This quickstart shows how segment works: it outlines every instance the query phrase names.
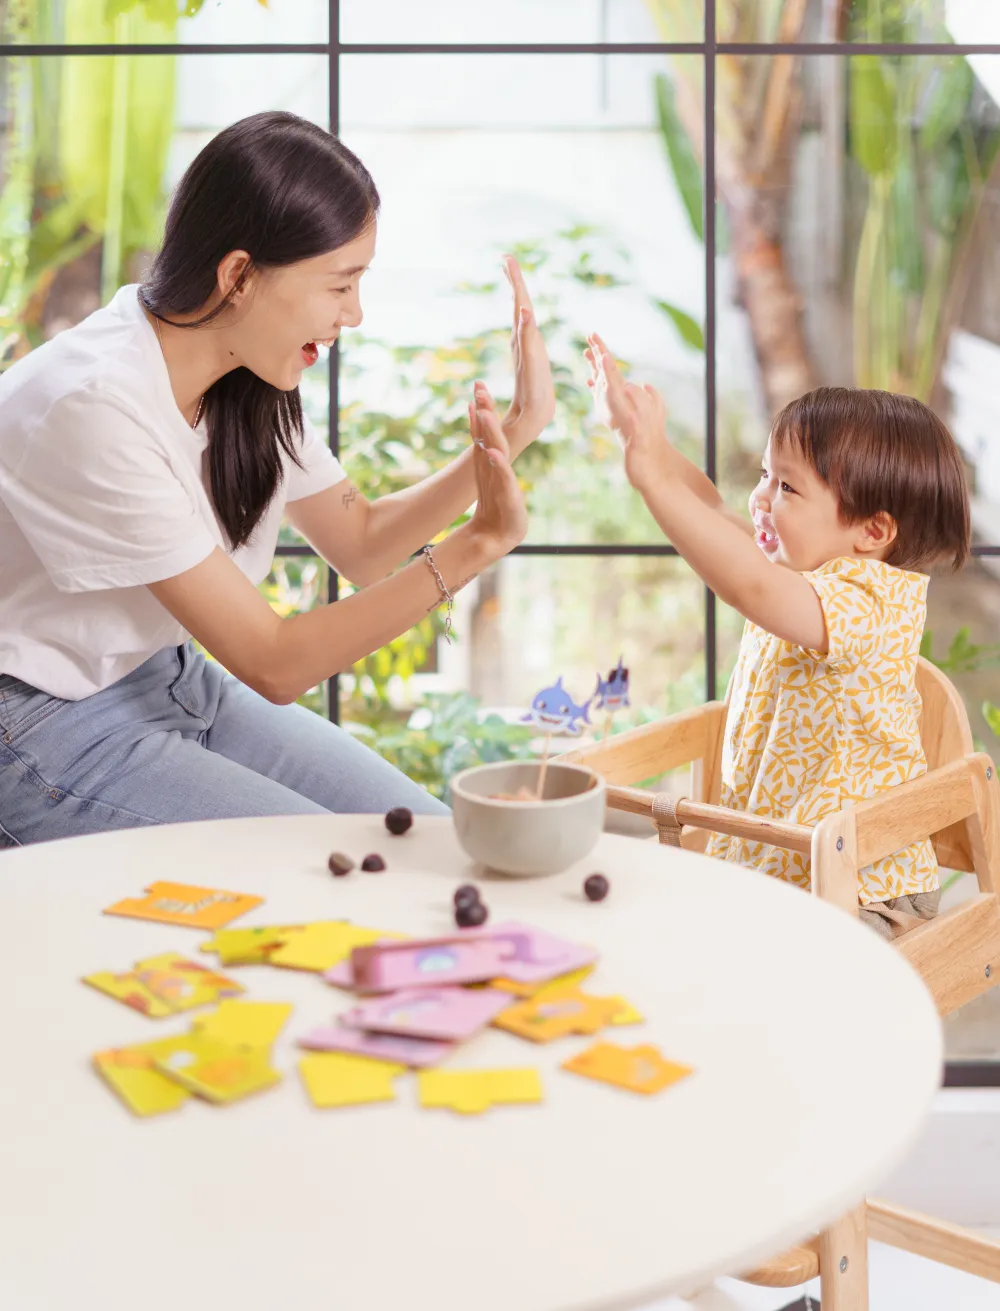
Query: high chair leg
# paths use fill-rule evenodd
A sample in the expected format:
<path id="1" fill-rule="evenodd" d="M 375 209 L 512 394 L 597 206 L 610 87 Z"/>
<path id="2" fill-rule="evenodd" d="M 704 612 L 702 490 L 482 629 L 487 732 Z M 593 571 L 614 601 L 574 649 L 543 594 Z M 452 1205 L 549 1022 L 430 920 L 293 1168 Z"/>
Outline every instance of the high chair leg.
<path id="1" fill-rule="evenodd" d="M 820 1260 L 821 1304 L 823 1311 L 869 1311 L 867 1232 L 867 1206 L 863 1203 L 820 1234 Z"/>

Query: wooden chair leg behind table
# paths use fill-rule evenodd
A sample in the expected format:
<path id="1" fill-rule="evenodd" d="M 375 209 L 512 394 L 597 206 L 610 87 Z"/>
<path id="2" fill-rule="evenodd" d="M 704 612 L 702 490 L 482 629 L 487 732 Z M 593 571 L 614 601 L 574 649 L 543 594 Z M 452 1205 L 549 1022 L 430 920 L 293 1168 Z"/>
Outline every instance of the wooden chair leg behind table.
<path id="1" fill-rule="evenodd" d="M 867 1218 L 867 1204 L 863 1203 L 820 1234 L 819 1246 L 822 1311 L 869 1311 L 868 1277 Z"/>

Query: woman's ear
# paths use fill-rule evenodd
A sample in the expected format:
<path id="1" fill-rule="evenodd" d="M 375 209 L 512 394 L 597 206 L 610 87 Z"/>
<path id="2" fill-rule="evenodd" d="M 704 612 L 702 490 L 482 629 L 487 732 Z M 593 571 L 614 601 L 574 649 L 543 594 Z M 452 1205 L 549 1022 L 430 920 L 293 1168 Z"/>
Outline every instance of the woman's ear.
<path id="1" fill-rule="evenodd" d="M 219 265 L 217 271 L 217 286 L 222 299 L 237 303 L 248 285 L 249 276 L 252 271 L 252 259 L 246 251 L 236 250 L 226 255 Z"/>
<path id="2" fill-rule="evenodd" d="M 884 559 L 898 535 L 898 526 L 893 517 L 885 511 L 881 511 L 858 526 L 855 542 L 855 549 L 858 554 Z"/>

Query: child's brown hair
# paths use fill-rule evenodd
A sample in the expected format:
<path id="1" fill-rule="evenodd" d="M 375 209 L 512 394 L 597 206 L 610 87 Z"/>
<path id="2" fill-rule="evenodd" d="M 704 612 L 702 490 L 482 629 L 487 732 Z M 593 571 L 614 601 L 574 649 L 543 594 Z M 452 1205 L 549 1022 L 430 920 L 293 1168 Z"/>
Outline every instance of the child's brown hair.
<path id="1" fill-rule="evenodd" d="M 837 497 L 842 520 L 850 524 L 868 521 L 880 513 L 891 515 L 898 531 L 885 562 L 903 569 L 925 571 L 936 564 L 950 564 L 955 571 L 968 559 L 971 533 L 968 487 L 959 450 L 947 427 L 930 408 L 914 398 L 878 390 L 822 386 L 789 403 L 776 417 L 771 434 L 772 449 L 792 443 Z"/>

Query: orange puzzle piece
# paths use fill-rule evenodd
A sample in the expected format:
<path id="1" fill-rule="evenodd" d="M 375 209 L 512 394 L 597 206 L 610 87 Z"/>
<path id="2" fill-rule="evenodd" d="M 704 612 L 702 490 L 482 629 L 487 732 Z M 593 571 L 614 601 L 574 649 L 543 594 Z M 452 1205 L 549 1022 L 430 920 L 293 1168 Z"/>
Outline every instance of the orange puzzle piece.
<path id="1" fill-rule="evenodd" d="M 223 927 L 263 902 L 263 898 L 222 890 L 180 884 L 157 882 L 147 888 L 145 897 L 123 900 L 107 908 L 104 913 L 199 928 L 214 929 Z"/>
<path id="2" fill-rule="evenodd" d="M 577 1074 L 642 1094 L 656 1093 L 692 1074 L 694 1069 L 685 1065 L 667 1061 L 654 1045 L 644 1045 L 628 1048 L 605 1042 L 599 1042 L 562 1064 L 562 1068 Z"/>
<path id="3" fill-rule="evenodd" d="M 592 1035 L 611 1023 L 615 1014 L 621 1010 L 621 999 L 596 997 L 585 993 L 577 988 L 566 988 L 554 993 L 543 993 L 530 999 L 513 1005 L 497 1015 L 493 1022 L 496 1027 L 536 1042 L 545 1042 L 572 1034 Z"/>

